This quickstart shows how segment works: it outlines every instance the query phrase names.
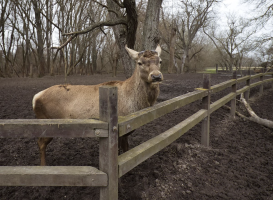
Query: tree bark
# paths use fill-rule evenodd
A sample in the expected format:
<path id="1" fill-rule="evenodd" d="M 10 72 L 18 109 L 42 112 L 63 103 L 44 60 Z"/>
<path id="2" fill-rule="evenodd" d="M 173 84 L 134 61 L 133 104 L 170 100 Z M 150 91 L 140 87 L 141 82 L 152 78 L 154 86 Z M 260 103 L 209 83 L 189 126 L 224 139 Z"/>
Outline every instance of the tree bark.
<path id="1" fill-rule="evenodd" d="M 180 72 L 181 74 L 185 72 L 184 71 L 186 60 L 188 53 L 188 49 L 186 48 L 185 47 L 184 51 L 181 62 L 181 67 Z"/>
<path id="2" fill-rule="evenodd" d="M 146 14 L 143 31 L 142 48 L 144 50 L 154 50 L 159 43 L 160 42 L 160 38 L 158 30 L 159 21 L 160 7 L 161 9 L 162 0 L 149 0 L 148 3 L 147 7 Z"/>
<path id="3" fill-rule="evenodd" d="M 173 73 L 174 60 L 175 58 L 174 59 L 175 47 L 175 40 L 176 32 L 176 28 L 172 28 L 171 30 L 170 45 L 170 57 L 169 62 L 168 73 Z"/>
<path id="4" fill-rule="evenodd" d="M 97 52 L 96 47 L 97 45 L 96 40 L 96 36 L 98 35 L 94 34 L 92 38 L 92 51 L 91 55 L 92 61 L 92 66 L 91 68 L 93 69 L 91 73 L 92 75 L 94 75 L 92 74 L 97 72 Z"/>
<path id="5" fill-rule="evenodd" d="M 123 25 L 117 25 L 113 27 L 114 34 L 120 51 L 120 58 L 124 68 L 124 71 L 126 78 L 130 78 L 133 73 L 135 67 L 130 57 L 126 51 L 125 47 L 127 44 L 129 48 L 134 48 L 135 38 L 137 23 L 136 5 L 135 0 L 124 0 L 124 5 L 126 9 L 127 15 L 127 20 L 128 24 L 127 28 Z M 122 16 L 120 9 L 120 8 L 116 3 L 111 0 L 107 0 L 108 9 L 109 7 L 113 10 L 121 16 Z M 113 20 L 114 20 L 118 17 L 115 13 L 111 12 L 109 12 L 109 18 Z M 128 33 L 130 33 L 130 36 L 128 36 Z M 127 13 L 130 12 L 132 13 Z"/>
<path id="6" fill-rule="evenodd" d="M 34 9 L 35 15 L 36 27 L 38 43 L 37 52 L 38 52 L 39 68 L 39 77 L 44 76 L 45 74 L 45 65 L 43 51 L 43 42 L 42 25 L 40 13 L 38 6 L 37 0 L 32 0 L 32 2 Z"/>

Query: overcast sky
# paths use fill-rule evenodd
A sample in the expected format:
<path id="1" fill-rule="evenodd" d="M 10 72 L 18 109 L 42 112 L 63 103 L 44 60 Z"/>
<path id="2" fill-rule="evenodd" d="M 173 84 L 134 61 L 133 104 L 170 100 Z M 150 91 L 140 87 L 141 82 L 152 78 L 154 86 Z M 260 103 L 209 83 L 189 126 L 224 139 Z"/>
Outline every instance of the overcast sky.
<path id="1" fill-rule="evenodd" d="M 219 5 L 219 9 L 220 13 L 218 13 L 219 18 L 222 18 L 218 22 L 219 25 L 225 27 L 227 22 L 226 17 L 231 14 L 235 16 L 241 17 L 246 19 L 250 19 L 260 15 L 263 11 L 261 13 L 261 9 L 258 10 L 257 8 L 255 11 L 256 6 L 250 3 L 243 3 L 243 0 L 222 0 L 224 1 L 220 4 Z M 272 36 L 273 25 L 272 20 L 266 24 L 268 25 L 266 26 L 262 29 L 257 30 L 257 35 L 267 34 L 271 34 Z"/>

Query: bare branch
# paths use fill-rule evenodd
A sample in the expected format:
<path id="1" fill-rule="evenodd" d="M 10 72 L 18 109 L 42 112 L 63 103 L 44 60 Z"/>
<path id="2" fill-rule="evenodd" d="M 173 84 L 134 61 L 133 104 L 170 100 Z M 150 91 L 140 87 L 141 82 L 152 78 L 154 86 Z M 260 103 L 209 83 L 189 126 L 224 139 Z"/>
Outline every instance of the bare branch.
<path id="1" fill-rule="evenodd" d="M 68 33 L 64 33 L 63 36 L 68 35 L 78 35 L 87 33 L 97 28 L 105 26 L 113 26 L 117 25 L 122 24 L 127 26 L 127 21 L 124 19 L 118 19 L 115 21 L 99 22 L 94 24 L 91 26 L 81 31 L 72 32 Z"/>
<path id="2" fill-rule="evenodd" d="M 56 24 L 51 20 L 39 9 L 38 10 L 46 19 L 48 21 L 53 25 L 61 32 L 62 32 L 62 29 Z"/>
<path id="3" fill-rule="evenodd" d="M 81 31 L 68 33 L 64 33 L 63 36 L 67 35 L 67 36 L 71 35 L 65 43 L 58 47 L 51 47 L 51 49 L 57 49 L 58 51 L 63 48 L 70 42 L 79 35 L 82 34 L 84 34 L 92 31 L 97 28 L 100 28 L 104 26 L 114 26 L 120 24 L 127 25 L 127 22 L 125 20 L 121 19 L 117 19 L 117 20 L 112 22 L 110 21 L 105 22 L 101 22 L 94 24 L 86 29 Z"/>
<path id="4" fill-rule="evenodd" d="M 69 38 L 65 43 L 58 47 L 51 47 L 51 49 L 55 49 L 59 50 L 63 48 L 71 41 L 76 37 L 77 37 L 76 33 L 75 35 L 73 35 L 70 37 Z"/>
<path id="5" fill-rule="evenodd" d="M 125 8 L 124 4 L 121 2 L 118 1 L 120 0 L 113 0 L 119 7 L 124 8 Z"/>

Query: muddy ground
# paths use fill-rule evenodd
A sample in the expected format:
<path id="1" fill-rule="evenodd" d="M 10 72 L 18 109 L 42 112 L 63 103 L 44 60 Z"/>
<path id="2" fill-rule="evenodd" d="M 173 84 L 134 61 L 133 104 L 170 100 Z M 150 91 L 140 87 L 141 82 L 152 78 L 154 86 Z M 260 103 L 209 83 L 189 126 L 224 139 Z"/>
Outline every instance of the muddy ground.
<path id="1" fill-rule="evenodd" d="M 119 199 L 218 199 L 231 199 L 235 200 L 252 199 L 273 199 L 273 131 L 269 129 L 238 117 L 234 120 L 229 119 L 229 110 L 221 108 L 211 115 L 210 142 L 210 147 L 206 148 L 200 145 L 200 123 L 173 143 L 123 176 L 121 180 L 121 186 L 119 192 Z M 34 94 L 52 85 L 65 83 L 76 84 L 93 84 L 113 80 L 124 80 L 123 76 L 113 78 L 108 75 L 96 75 L 92 76 L 69 76 L 66 81 L 63 76 L 36 78 L 37 79 L 23 78 L 0 79 L 0 119 L 34 119 L 32 108 L 32 98 Z M 98 141 L 94 139 L 61 139 L 57 138 L 52 141 L 47 150 L 48 154 L 47 159 L 48 165 L 77 165 L 75 166 L 86 165 L 98 167 Z M 67 199 L 72 200 L 99 199 L 99 189 L 86 187 L 0 187 L 0 200 L 48 199 L 53 200 Z M 0 138 L 0 166 L 13 165 L 39 165 L 39 159 L 37 139 L 6 139 Z M 185 119 L 201 108 L 201 102 L 198 101 L 174 111 L 136 130 L 130 137 L 130 148 L 135 146 L 167 130 Z M 183 75 L 165 75 L 165 81 L 160 85 L 161 93 L 158 99 L 158 103 L 183 94 L 202 86 L 202 74 L 187 74 Z M 259 88 L 252 88 L 251 93 L 251 105 L 256 113 L 261 117 L 273 120 L 273 89 L 268 85 L 263 95 L 258 95 Z M 212 85 L 228 80 L 231 76 L 212 75 Z M 229 92 L 229 89 L 212 96 L 212 101 L 215 101 Z M 238 108 L 242 113 L 247 114 L 242 106 L 238 104 Z"/>

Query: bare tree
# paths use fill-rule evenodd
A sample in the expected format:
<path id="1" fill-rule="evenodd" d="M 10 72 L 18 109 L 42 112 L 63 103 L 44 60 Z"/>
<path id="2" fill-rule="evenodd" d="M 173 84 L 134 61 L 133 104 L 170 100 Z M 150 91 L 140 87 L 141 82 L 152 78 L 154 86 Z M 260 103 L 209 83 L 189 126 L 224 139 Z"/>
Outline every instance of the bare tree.
<path id="1" fill-rule="evenodd" d="M 189 52 L 191 48 L 192 44 L 193 41 L 199 31 L 202 30 L 202 27 L 206 26 L 206 25 L 210 18 L 209 15 L 211 11 L 211 7 L 216 3 L 220 1 L 214 0 L 206 0 L 202 1 L 196 0 L 182 0 L 181 12 L 178 13 L 177 22 L 177 34 L 178 38 L 181 42 L 181 46 L 183 50 L 183 54 L 181 60 L 181 65 L 180 72 L 183 73 L 185 65 L 188 67 L 189 63 Z"/>
<path id="2" fill-rule="evenodd" d="M 237 19 L 233 16 L 231 14 L 228 18 L 227 23 L 227 29 L 218 33 L 214 26 L 211 27 L 210 31 L 212 32 L 208 33 L 204 30 L 205 34 L 211 39 L 218 50 L 219 52 L 227 63 L 228 65 L 229 71 L 233 71 L 233 66 L 237 67 L 236 65 L 236 61 L 241 60 L 242 60 L 244 52 L 246 52 L 251 49 L 256 47 L 255 45 L 251 46 L 248 44 L 250 41 L 251 37 L 255 32 L 255 30 L 250 30 L 249 27 L 249 23 L 242 19 Z"/>

